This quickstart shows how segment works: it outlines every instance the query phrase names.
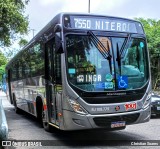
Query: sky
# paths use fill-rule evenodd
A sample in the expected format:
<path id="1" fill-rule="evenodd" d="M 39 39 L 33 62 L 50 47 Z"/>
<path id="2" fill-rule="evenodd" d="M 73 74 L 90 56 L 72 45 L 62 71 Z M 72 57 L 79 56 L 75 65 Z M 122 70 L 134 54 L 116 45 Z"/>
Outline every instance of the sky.
<path id="1" fill-rule="evenodd" d="M 123 17 L 132 19 L 136 17 L 151 18 L 156 19 L 160 19 L 160 0 L 90 0 L 90 6 L 91 13 L 98 14 L 113 16 Z M 57 13 L 62 12 L 80 12 L 87 13 L 88 11 L 88 2 L 89 0 L 30 0 L 29 4 L 27 5 L 25 14 L 28 15 L 29 19 L 29 27 L 31 30 L 28 38 L 32 38 L 33 36 L 33 29 L 35 30 L 34 33 L 35 34 L 39 32 Z"/>
<path id="2" fill-rule="evenodd" d="M 88 13 L 88 2 L 89 0 L 30 0 L 30 1 L 26 7 L 25 14 L 25 16 L 28 16 L 29 22 L 29 27 L 30 29 L 29 34 L 23 37 L 29 41 L 33 38 L 33 34 L 37 34 L 56 14 L 62 12 L 77 12 Z M 136 17 L 151 18 L 155 19 L 160 20 L 160 0 L 90 0 L 90 6 L 91 13 L 96 14 L 101 14 L 111 16 L 115 16 L 128 18 L 133 19 Z M 17 48 L 19 49 L 17 42 L 15 42 L 15 43 L 11 48 Z"/>

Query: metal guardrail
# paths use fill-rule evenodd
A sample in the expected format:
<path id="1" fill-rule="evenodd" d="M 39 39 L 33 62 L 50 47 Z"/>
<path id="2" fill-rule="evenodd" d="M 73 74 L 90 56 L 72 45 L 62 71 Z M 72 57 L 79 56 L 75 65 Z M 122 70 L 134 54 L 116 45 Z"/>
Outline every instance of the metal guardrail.
<path id="1" fill-rule="evenodd" d="M 0 98 L 0 140 L 7 140 L 8 138 L 8 126 L 5 114 L 4 109 L 2 104 L 2 100 Z"/>

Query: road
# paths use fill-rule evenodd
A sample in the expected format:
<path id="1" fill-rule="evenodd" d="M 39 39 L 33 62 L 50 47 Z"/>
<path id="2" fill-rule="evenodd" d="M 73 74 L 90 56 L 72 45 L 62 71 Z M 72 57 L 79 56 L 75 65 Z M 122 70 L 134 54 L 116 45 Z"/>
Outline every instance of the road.
<path id="1" fill-rule="evenodd" d="M 113 131 L 107 132 L 109 131 L 101 130 L 82 131 L 66 132 L 60 131 L 53 129 L 51 133 L 45 131 L 33 116 L 28 115 L 28 114 L 23 112 L 22 114 L 16 114 L 12 105 L 10 105 L 5 96 L 0 96 L 3 102 L 4 107 L 7 119 L 9 130 L 9 139 L 12 140 L 55 140 L 54 144 L 55 143 L 58 143 L 63 146 L 54 146 L 54 148 L 95 148 L 97 149 L 102 148 L 106 148 L 107 144 L 101 146 L 100 141 L 104 141 L 111 140 L 121 140 L 125 141 L 129 140 L 131 143 L 133 140 L 137 140 L 140 142 L 144 140 L 160 140 L 160 117 L 152 117 L 152 119 L 147 123 L 139 124 L 128 126 L 125 130 Z M 74 146 L 70 143 L 75 141 L 76 140 L 86 140 L 90 142 L 90 144 L 86 146 L 81 146 L 79 143 L 78 146 Z M 137 146 L 123 146 L 123 142 L 120 146 L 110 146 L 110 148 L 123 148 L 121 149 L 128 148 L 137 148 Z M 160 148 L 157 146 L 138 146 L 138 148 Z M 25 147 L 10 147 L 11 149 L 13 148 L 22 149 Z M 36 148 L 53 148 L 53 146 L 51 147 L 33 147 Z M 97 141 L 97 143 L 94 141 L 98 140 L 99 140 L 99 142 Z"/>

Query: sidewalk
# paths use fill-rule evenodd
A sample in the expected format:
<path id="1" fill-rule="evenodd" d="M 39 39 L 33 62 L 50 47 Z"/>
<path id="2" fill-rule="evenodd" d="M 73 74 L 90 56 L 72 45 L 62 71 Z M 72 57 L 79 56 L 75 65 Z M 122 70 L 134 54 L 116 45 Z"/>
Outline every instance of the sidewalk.
<path id="1" fill-rule="evenodd" d="M 13 104 L 12 106 L 7 98 L 7 96 L 5 92 L 1 91 L 0 92 L 0 99 L 2 100 L 2 104 L 5 110 L 5 108 L 8 108 L 13 107 Z"/>

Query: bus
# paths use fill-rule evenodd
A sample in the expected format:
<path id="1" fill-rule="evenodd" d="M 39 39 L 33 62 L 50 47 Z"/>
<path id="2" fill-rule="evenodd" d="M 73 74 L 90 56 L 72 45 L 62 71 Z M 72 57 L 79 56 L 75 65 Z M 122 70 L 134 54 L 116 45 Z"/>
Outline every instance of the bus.
<path id="1" fill-rule="evenodd" d="M 8 87 L 8 92 L 11 102 L 14 106 L 17 113 L 23 110 L 37 117 L 42 123 L 45 130 L 49 131 L 52 126 L 62 130 L 72 130 L 95 129 L 101 128 L 114 130 L 123 129 L 128 125 L 147 122 L 150 120 L 151 110 L 150 104 L 151 94 L 151 80 L 149 56 L 147 48 L 146 37 L 142 24 L 137 21 L 124 18 L 115 17 L 92 14 L 70 13 L 59 13 L 7 64 L 6 68 Z"/>

